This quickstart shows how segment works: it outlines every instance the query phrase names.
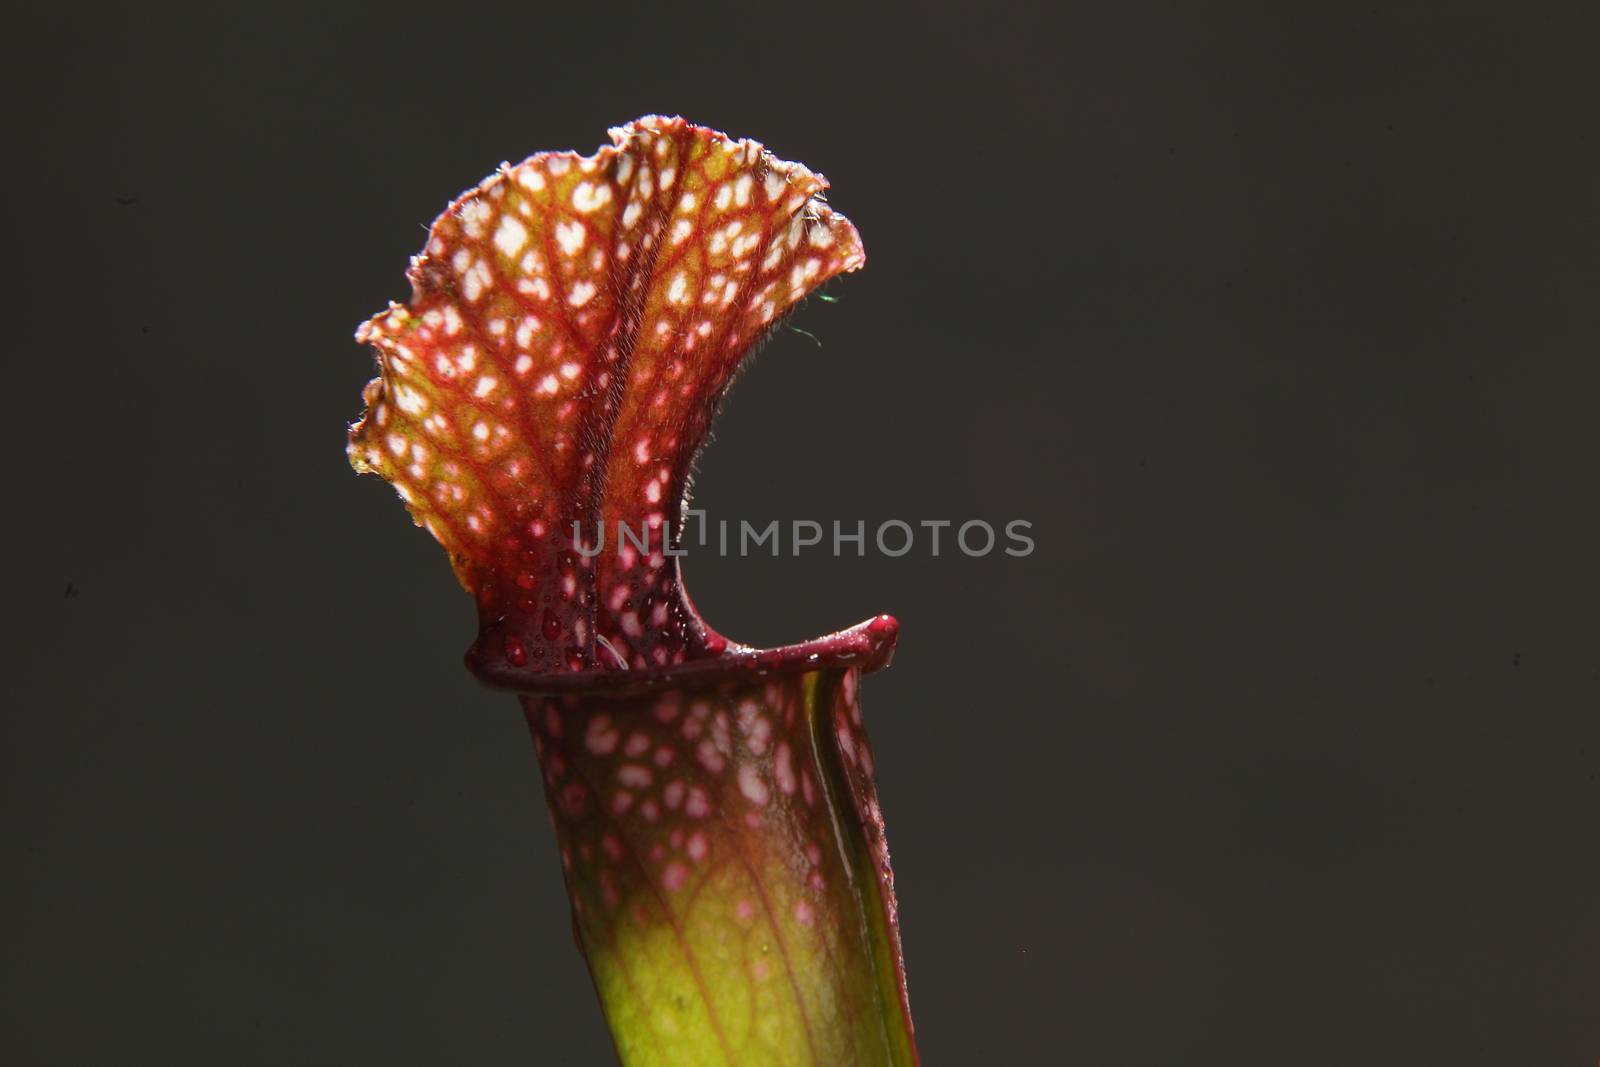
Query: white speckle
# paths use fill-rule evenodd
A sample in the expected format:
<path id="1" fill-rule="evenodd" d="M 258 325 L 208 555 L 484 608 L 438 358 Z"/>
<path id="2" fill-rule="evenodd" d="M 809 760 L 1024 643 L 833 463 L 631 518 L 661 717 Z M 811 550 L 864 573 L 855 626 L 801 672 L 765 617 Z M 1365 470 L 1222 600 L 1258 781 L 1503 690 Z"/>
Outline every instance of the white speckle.
<path id="1" fill-rule="evenodd" d="M 580 212 L 589 213 L 609 202 L 612 194 L 609 185 L 598 185 L 588 181 L 578 183 L 572 194 L 572 205 Z"/>
<path id="2" fill-rule="evenodd" d="M 725 765 L 724 757 L 710 739 L 700 741 L 696 749 L 696 756 L 703 767 L 712 774 L 717 774 L 721 772 Z"/>
<path id="3" fill-rule="evenodd" d="M 763 181 L 763 187 L 768 200 L 777 200 L 786 183 L 783 177 L 775 171 L 769 171 Z"/>
<path id="4" fill-rule="evenodd" d="M 718 188 L 714 201 L 715 207 L 719 210 L 725 210 L 730 206 L 733 196 L 733 191 L 728 185 L 724 184 Z"/>
<path id="5" fill-rule="evenodd" d="M 734 197 L 738 206 L 743 207 L 749 204 L 753 181 L 751 175 L 747 173 L 740 176 L 735 183 Z"/>
<path id="6" fill-rule="evenodd" d="M 699 786 L 690 788 L 684 803 L 685 814 L 694 818 L 703 818 L 710 813 L 710 807 L 708 799 L 705 793 Z"/>
<path id="7" fill-rule="evenodd" d="M 593 298 L 597 290 L 593 282 L 583 281 L 573 285 L 570 291 L 568 299 L 569 304 L 574 307 L 581 307 Z"/>
<path id="8" fill-rule="evenodd" d="M 558 223 L 555 229 L 556 238 L 564 253 L 569 256 L 575 255 L 584 245 L 586 238 L 586 229 L 582 223 L 575 221 Z"/>
<path id="9" fill-rule="evenodd" d="M 616 776 L 620 783 L 631 788 L 640 789 L 647 788 L 653 781 L 653 774 L 647 767 L 637 764 L 626 764 L 618 768 Z"/>
<path id="10" fill-rule="evenodd" d="M 508 257 L 515 257 L 526 244 L 528 235 L 525 226 L 510 214 L 503 216 L 494 238 L 495 245 Z"/>
<path id="11" fill-rule="evenodd" d="M 464 295 L 469 302 L 475 302 L 480 296 L 484 288 L 483 273 L 475 268 L 470 270 L 463 276 L 462 289 Z"/>
<path id="12" fill-rule="evenodd" d="M 797 782 L 793 769 L 791 752 L 787 742 L 780 741 L 776 749 L 774 759 L 774 778 L 781 791 L 787 795 L 792 795 L 795 791 Z"/>
<path id="13" fill-rule="evenodd" d="M 409 415 L 417 415 L 427 410 L 427 401 L 411 387 L 402 384 L 396 388 L 395 393 L 396 404 L 403 412 Z"/>
<path id="14" fill-rule="evenodd" d="M 554 374 L 548 374 L 539 382 L 538 391 L 545 394 L 555 394 L 558 390 L 559 386 L 559 382 Z"/>
<path id="15" fill-rule="evenodd" d="M 489 427 L 485 422 L 479 421 L 474 426 L 472 431 L 473 437 L 480 441 L 486 441 L 489 436 Z"/>
<path id="16" fill-rule="evenodd" d="M 766 805 L 770 798 L 770 792 L 765 782 L 760 776 L 757 767 L 750 763 L 742 763 L 738 770 L 738 782 L 741 793 L 754 804 L 760 806 Z"/>
<path id="17" fill-rule="evenodd" d="M 676 892 L 684 888 L 688 879 L 688 870 L 682 863 L 674 862 L 666 867 L 662 875 L 663 886 L 670 892 Z"/>
<path id="18" fill-rule="evenodd" d="M 671 236 L 671 240 L 674 245 L 678 245 L 686 241 L 693 229 L 691 222 L 686 219 L 680 219 L 675 222 Z"/>
<path id="19" fill-rule="evenodd" d="M 592 754 L 602 756 L 609 755 L 615 748 L 620 736 L 619 732 L 611 726 L 610 716 L 602 713 L 591 720 L 588 725 L 585 736 L 585 745 Z"/>
<path id="20" fill-rule="evenodd" d="M 498 384 L 498 380 L 489 375 L 485 375 L 479 378 L 474 391 L 474 395 L 480 399 L 486 397 L 495 390 Z"/>
<path id="21" fill-rule="evenodd" d="M 560 366 L 560 372 L 561 376 L 569 380 L 575 379 L 579 374 L 581 369 L 579 364 L 575 362 L 569 361 Z"/>
<path id="22" fill-rule="evenodd" d="M 520 376 L 525 376 L 534 364 L 533 358 L 527 354 L 522 354 L 517 360 L 514 369 L 516 374 Z"/>
<path id="23" fill-rule="evenodd" d="M 684 272 L 680 272 L 675 277 L 669 289 L 668 296 L 669 301 L 673 303 L 685 303 L 687 294 L 687 276 Z"/>
<path id="24" fill-rule="evenodd" d="M 517 175 L 518 182 L 526 188 L 535 192 L 543 190 L 546 184 L 544 176 L 539 170 L 531 166 L 519 168 Z"/>
<path id="25" fill-rule="evenodd" d="M 462 205 L 459 213 L 465 235 L 475 240 L 482 235 L 483 227 L 491 213 L 489 205 L 480 199 L 473 199 Z"/>

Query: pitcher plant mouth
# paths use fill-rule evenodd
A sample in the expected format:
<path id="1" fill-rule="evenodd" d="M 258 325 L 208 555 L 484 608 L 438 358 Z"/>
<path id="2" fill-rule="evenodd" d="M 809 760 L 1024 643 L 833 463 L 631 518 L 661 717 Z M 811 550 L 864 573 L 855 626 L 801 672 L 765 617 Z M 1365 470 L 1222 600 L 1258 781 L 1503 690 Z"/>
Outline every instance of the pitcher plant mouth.
<path id="1" fill-rule="evenodd" d="M 823 176 L 684 119 L 648 116 L 611 131 L 612 143 L 590 156 L 549 151 L 500 170 L 448 206 L 408 270 L 413 296 L 368 320 L 356 335 L 375 349 L 380 375 L 365 388 L 366 413 L 348 435 L 351 465 L 391 481 L 418 523 L 439 541 L 478 608 L 479 627 L 466 664 L 481 683 L 518 694 L 537 749 L 577 931 L 619 1056 L 628 1067 L 718 1064 L 899 1066 L 918 1063 L 906 994 L 895 893 L 858 696 L 859 676 L 889 664 L 899 627 L 887 614 L 805 643 L 764 650 L 730 641 L 704 622 L 687 595 L 676 558 L 692 467 L 718 405 L 750 352 L 809 292 L 866 261 L 856 227 L 825 204 Z M 617 523 L 649 533 L 608 553 L 586 552 L 575 531 Z"/>

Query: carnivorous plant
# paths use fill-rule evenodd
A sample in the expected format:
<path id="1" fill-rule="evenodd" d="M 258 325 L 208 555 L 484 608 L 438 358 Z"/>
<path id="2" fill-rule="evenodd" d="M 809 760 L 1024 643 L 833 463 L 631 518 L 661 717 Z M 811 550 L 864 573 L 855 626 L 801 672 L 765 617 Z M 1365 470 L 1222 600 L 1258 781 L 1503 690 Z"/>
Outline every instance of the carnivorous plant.
<path id="1" fill-rule="evenodd" d="M 356 335 L 375 349 L 380 375 L 365 389 L 366 415 L 350 429 L 349 456 L 356 470 L 382 475 L 441 546 L 478 607 L 479 631 L 466 662 L 481 682 L 517 694 L 534 739 L 578 936 L 620 1058 L 627 1067 L 916 1065 L 894 890 L 859 699 L 860 676 L 888 662 L 898 627 L 887 615 L 807 643 L 761 651 L 722 637 L 700 618 L 683 587 L 678 561 L 690 469 L 720 398 L 751 348 L 811 290 L 865 262 L 856 227 L 820 199 L 827 181 L 805 167 L 681 119 L 649 116 L 610 132 L 614 143 L 589 156 L 549 151 L 500 170 L 448 206 L 410 266 L 411 300 L 378 313 Z M 629 530 L 595 551 L 596 537 Z"/>

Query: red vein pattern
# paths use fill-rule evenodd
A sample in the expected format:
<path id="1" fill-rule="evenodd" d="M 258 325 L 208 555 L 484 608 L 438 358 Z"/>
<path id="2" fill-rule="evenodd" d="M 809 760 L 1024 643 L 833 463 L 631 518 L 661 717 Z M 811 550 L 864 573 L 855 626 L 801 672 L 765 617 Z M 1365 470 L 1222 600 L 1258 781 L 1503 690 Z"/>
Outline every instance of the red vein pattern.
<path id="1" fill-rule="evenodd" d="M 872 771 L 873 763 L 857 700 L 858 669 L 782 674 L 759 682 L 740 672 L 715 684 L 614 696 L 543 695 L 523 698 L 535 740 L 578 930 L 625 1062 L 660 1063 L 670 1033 L 706 1050 L 707 1062 L 826 1065 L 914 1063 L 893 887 Z"/>
<path id="2" fill-rule="evenodd" d="M 412 301 L 374 316 L 356 335 L 376 349 L 381 374 L 366 390 L 367 415 L 350 430 L 351 463 L 393 482 L 417 521 L 445 546 L 460 580 L 479 602 L 480 634 L 472 658 L 482 669 L 525 669 L 529 674 L 663 668 L 723 651 L 727 643 L 703 624 L 681 591 L 676 562 L 665 550 L 682 533 L 678 517 L 689 471 L 716 405 L 742 359 L 774 321 L 819 284 L 865 263 L 856 229 L 818 198 L 828 183 L 801 165 L 778 161 L 754 141 L 738 141 L 680 120 L 649 117 L 611 132 L 615 143 L 591 156 L 546 152 L 500 171 L 461 197 L 435 222 L 425 250 L 411 264 Z M 618 521 L 636 533 L 634 541 L 617 538 Z M 587 554 L 605 536 L 606 550 Z"/>

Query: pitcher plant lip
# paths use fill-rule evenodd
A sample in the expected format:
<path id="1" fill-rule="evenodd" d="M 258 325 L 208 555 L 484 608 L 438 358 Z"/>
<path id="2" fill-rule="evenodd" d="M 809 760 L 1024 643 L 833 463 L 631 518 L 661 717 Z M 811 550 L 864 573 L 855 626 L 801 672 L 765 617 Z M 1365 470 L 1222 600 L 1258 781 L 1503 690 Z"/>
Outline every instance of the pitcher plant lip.
<path id="1" fill-rule="evenodd" d="M 891 615 L 881 614 L 853 626 L 800 643 L 770 648 L 760 648 L 729 642 L 715 655 L 663 668 L 625 669 L 548 674 L 506 665 L 502 662 L 478 663 L 475 646 L 464 656 L 468 669 L 488 688 L 528 695 L 574 693 L 632 694 L 728 680 L 758 680 L 773 676 L 819 670 L 856 668 L 866 675 L 891 665 L 898 636 L 898 621 Z"/>

